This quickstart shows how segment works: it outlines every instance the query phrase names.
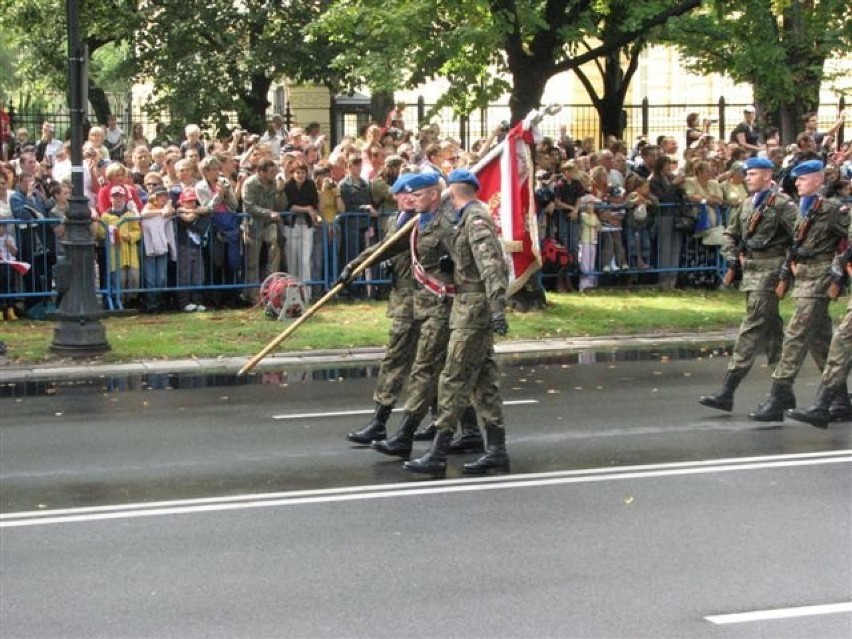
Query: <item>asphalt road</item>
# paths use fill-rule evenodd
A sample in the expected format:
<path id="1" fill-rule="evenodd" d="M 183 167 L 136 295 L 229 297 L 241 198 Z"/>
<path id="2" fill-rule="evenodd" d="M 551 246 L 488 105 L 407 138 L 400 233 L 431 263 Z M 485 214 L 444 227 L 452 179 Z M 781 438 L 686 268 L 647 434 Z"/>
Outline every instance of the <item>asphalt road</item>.
<path id="1" fill-rule="evenodd" d="M 758 428 L 744 417 L 768 390 L 768 369 L 756 368 L 742 386 L 733 415 L 718 414 L 696 405 L 695 396 L 715 389 L 723 376 L 724 357 L 681 360 L 637 353 L 619 355 L 630 362 L 583 354 L 582 359 L 505 362 L 503 386 L 513 473 L 480 481 L 460 477 L 461 458 L 452 460 L 446 481 L 424 481 L 370 450 L 348 446 L 342 435 L 364 423 L 365 415 L 334 415 L 369 408 L 374 378 L 365 370 L 291 371 L 264 374 L 264 384 L 233 385 L 231 378 L 160 377 L 7 388 L 0 409 L 0 637 L 849 637 L 852 629 L 852 437 L 848 423 L 822 431 L 790 421 L 779 428 Z M 817 379 L 809 361 L 796 387 L 801 401 L 810 402 Z"/>

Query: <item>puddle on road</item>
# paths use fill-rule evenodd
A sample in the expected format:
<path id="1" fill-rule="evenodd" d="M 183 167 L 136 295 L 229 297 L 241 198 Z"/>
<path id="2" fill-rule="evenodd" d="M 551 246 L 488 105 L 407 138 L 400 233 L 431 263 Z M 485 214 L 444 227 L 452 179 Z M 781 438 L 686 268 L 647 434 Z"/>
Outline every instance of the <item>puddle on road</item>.
<path id="1" fill-rule="evenodd" d="M 148 391 L 177 390 L 254 385 L 271 385 L 336 382 L 378 376 L 378 365 L 366 366 L 361 365 L 326 367 L 295 367 L 274 371 L 262 371 L 241 377 L 223 373 L 201 375 L 188 373 L 157 373 L 94 378 L 70 381 L 31 381 L 0 384 L 0 398 L 17 398 L 61 395 L 66 396 L 94 393 L 114 393 Z M 685 361 L 730 355 L 729 347 L 691 347 L 658 349 L 657 348 L 601 351 L 583 351 L 575 353 L 506 355 L 499 358 L 503 368 L 522 368 L 532 366 L 544 366 L 587 365 L 604 363 L 658 361 Z"/>

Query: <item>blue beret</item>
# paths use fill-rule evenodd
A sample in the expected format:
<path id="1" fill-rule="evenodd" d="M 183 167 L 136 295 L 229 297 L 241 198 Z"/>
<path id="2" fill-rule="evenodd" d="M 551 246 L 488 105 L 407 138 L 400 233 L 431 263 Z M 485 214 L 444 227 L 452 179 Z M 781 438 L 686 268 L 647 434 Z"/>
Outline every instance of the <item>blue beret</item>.
<path id="1" fill-rule="evenodd" d="M 745 161 L 744 166 L 745 170 L 756 169 L 763 169 L 774 170 L 775 168 L 774 164 L 770 160 L 766 158 L 756 157 L 752 157 Z"/>
<path id="2" fill-rule="evenodd" d="M 455 169 L 448 175 L 448 184 L 463 183 L 467 184 L 479 191 L 480 186 L 479 181 L 473 173 L 465 169 Z"/>
<path id="3" fill-rule="evenodd" d="M 436 173 L 429 172 L 425 173 L 413 173 L 406 183 L 402 187 L 401 191 L 407 193 L 412 193 L 427 188 L 437 186 L 439 183 L 439 175 Z"/>
<path id="4" fill-rule="evenodd" d="M 406 186 L 413 176 L 418 175 L 415 173 L 404 173 L 406 174 L 399 175 L 393 184 L 391 188 L 391 193 L 395 195 L 400 193 L 404 190 Z"/>
<path id="5" fill-rule="evenodd" d="M 804 175 L 819 172 L 824 170 L 824 163 L 818 160 L 808 160 L 797 165 L 791 170 L 790 175 L 795 178 Z"/>

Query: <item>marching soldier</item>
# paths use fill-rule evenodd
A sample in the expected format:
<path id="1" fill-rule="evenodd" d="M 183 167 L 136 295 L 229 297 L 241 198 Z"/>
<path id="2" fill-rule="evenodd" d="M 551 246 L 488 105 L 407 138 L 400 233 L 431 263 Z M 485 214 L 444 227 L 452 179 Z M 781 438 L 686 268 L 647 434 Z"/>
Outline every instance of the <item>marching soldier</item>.
<path id="1" fill-rule="evenodd" d="M 852 406 L 850 406 L 847 379 L 852 367 L 852 294 L 845 315 L 835 333 L 830 346 L 828 358 L 816 396 L 815 403 L 807 408 L 788 410 L 787 416 L 823 429 L 827 428 L 829 421 L 847 421 L 852 419 Z M 837 256 L 832 266 L 832 275 L 833 285 L 839 289 L 846 277 L 846 272 L 852 272 L 852 225 L 850 225 L 848 239 L 849 245 L 844 253 Z"/>
<path id="2" fill-rule="evenodd" d="M 437 432 L 430 449 L 424 456 L 404 463 L 404 468 L 412 472 L 442 475 L 446 472 L 446 457 L 456 424 L 468 401 L 472 402 L 485 427 L 487 448 L 484 456 L 462 466 L 465 474 L 483 474 L 491 470 L 507 472 L 509 468 L 509 456 L 506 450 L 502 403 L 499 388 L 499 375 L 494 355 L 493 332 L 504 336 L 508 330 L 505 313 L 508 276 L 498 235 L 488 210 L 477 198 L 479 183 L 475 176 L 467 170 L 453 170 L 448 178 L 451 201 L 456 212 L 452 234 L 447 239 L 447 247 L 454 264 L 455 298 L 450 318 L 450 334 L 446 361 L 440 375 L 438 389 L 438 415 L 435 422 Z M 425 211 L 432 207 L 439 196 L 433 189 L 425 189 L 417 193 L 418 210 Z"/>
<path id="3" fill-rule="evenodd" d="M 795 203 L 772 183 L 774 165 L 768 159 L 754 157 L 745 162 L 745 183 L 751 196 L 738 208 L 734 210 L 724 236 L 722 251 L 728 264 L 727 285 L 732 282 L 737 272 L 743 273 L 740 290 L 746 294 L 746 314 L 742 321 L 722 388 L 714 394 L 700 397 L 698 401 L 702 405 L 724 411 L 732 411 L 734 393 L 742 380 L 751 369 L 758 353 L 764 346 L 770 365 L 776 365 L 780 356 L 784 327 L 779 311 L 779 300 L 775 292 L 779 270 L 792 243 L 797 211 Z"/>
<path id="4" fill-rule="evenodd" d="M 831 267 L 839 242 L 848 235 L 849 215 L 837 202 L 824 198 L 819 189 L 825 180 L 823 163 L 817 159 L 798 164 L 792 171 L 800 197 L 799 212 L 794 234 L 794 242 L 779 272 L 779 284 L 775 291 L 782 298 L 792 279 L 795 310 L 786 327 L 780 360 L 772 374 L 772 384 L 769 397 L 749 418 L 760 422 L 775 422 L 783 420 L 785 410 L 796 408 L 793 383 L 809 349 L 820 371 L 824 371 L 832 335 L 832 325 L 828 310 L 830 300 L 827 291 L 831 282 Z"/>
<path id="5" fill-rule="evenodd" d="M 392 268 L 392 284 L 388 303 L 387 316 L 392 319 L 388 342 L 380 365 L 378 378 L 373 398 L 376 404 L 375 413 L 366 426 L 357 431 L 348 433 L 347 439 L 353 443 L 369 446 L 372 441 L 383 439 L 387 436 L 386 423 L 401 392 L 413 361 L 422 321 L 414 318 L 414 293 L 415 283 L 412 275 L 411 260 L 408 251 L 404 251 L 389 258 Z M 391 191 L 397 197 L 400 211 L 396 217 L 392 216 L 388 221 L 388 235 L 392 233 L 412 217 L 414 199 L 404 187 L 414 174 L 404 174 L 395 181 Z M 337 282 L 348 283 L 355 268 L 366 260 L 382 244 L 374 244 L 346 265 Z"/>
<path id="6" fill-rule="evenodd" d="M 440 208 L 440 182 L 438 173 L 405 173 L 394 185 L 394 191 L 399 193 L 401 205 L 411 212 L 415 209 L 416 193 L 431 188 L 437 195 L 437 205 L 426 210 L 416 208 L 421 216 L 412 237 L 384 250 L 397 265 L 403 259 L 411 288 L 412 334 L 408 336 L 413 342 L 400 365 L 399 392 L 404 376 L 408 376 L 408 394 L 400 427 L 395 435 L 387 439 L 386 425 L 393 403 L 378 404 L 376 416 L 364 430 L 347 435 L 350 441 L 369 444 L 373 449 L 388 455 L 408 458 L 412 449 L 415 431 L 428 410 L 436 394 L 438 376 L 444 363 L 449 335 L 449 322 L 453 291 L 448 256 L 442 244 L 452 228 L 450 220 Z M 482 452 L 483 441 L 477 425 L 476 413 L 469 406 L 461 416 L 462 431 L 451 447 L 451 453 Z M 341 278 L 347 277 L 363 258 L 363 254 L 345 268 Z"/>

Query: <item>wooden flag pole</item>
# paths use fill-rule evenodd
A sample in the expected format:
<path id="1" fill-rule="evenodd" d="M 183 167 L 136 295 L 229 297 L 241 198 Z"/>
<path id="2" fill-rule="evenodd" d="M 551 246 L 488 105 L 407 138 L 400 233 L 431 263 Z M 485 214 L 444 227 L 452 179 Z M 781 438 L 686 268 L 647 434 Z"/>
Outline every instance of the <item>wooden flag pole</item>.
<path id="1" fill-rule="evenodd" d="M 318 300 L 301 316 L 282 332 L 272 340 L 256 355 L 252 358 L 238 371 L 237 376 L 241 376 L 250 371 L 263 359 L 300 326 L 316 313 L 324 305 L 345 288 L 345 284 L 339 283 Z M 419 214 L 412 218 L 379 245 L 365 261 L 353 270 L 352 277 L 356 277 L 379 260 L 387 249 L 391 245 L 412 231 L 419 219 Z"/>

